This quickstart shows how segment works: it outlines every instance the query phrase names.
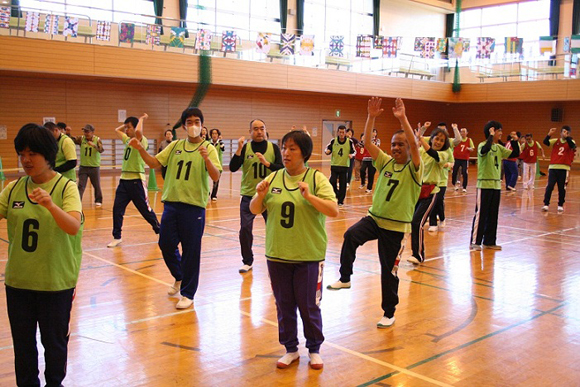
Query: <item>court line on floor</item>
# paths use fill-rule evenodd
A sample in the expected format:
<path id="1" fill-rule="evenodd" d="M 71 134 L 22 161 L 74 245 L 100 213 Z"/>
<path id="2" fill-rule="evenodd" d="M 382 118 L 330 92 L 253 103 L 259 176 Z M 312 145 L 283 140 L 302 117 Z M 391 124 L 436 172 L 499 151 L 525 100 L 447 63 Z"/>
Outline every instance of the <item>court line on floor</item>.
<path id="1" fill-rule="evenodd" d="M 420 366 L 444 356 L 455 352 L 497 335 L 534 320 L 545 315 L 550 314 L 564 306 L 564 303 L 549 310 L 540 313 L 527 319 L 518 322 L 470 341 L 422 360 L 406 367 L 403 369 L 409 370 Z M 392 372 L 394 373 L 387 374 L 358 386 L 360 387 L 365 387 L 374 384 L 398 374 L 398 372 Z"/>
<path id="2" fill-rule="evenodd" d="M 324 344 L 344 352 L 360 358 L 395 370 L 406 375 L 440 386 L 452 387 L 449 385 L 428 377 L 383 361 L 374 358 L 356 351 L 338 345 L 331 342 L 325 341 Z M 170 284 L 158 279 L 144 274 L 95 255 L 90 253 L 85 252 L 83 253 L 93 258 L 110 264 L 119 268 L 166 286 L 172 286 Z M 139 322 L 147 321 L 152 319 L 179 314 L 192 313 L 194 309 L 184 311 L 174 312 L 169 314 L 160 316 L 156 316 L 140 320 Z M 272 326 L 277 327 L 277 323 L 264 318 L 260 318 L 261 321 Z M 244 311 L 240 309 L 240 313 L 245 316 L 252 318 L 252 314 Z M 206 298 L 198 295 L 196 296 L 200 298 Z"/>

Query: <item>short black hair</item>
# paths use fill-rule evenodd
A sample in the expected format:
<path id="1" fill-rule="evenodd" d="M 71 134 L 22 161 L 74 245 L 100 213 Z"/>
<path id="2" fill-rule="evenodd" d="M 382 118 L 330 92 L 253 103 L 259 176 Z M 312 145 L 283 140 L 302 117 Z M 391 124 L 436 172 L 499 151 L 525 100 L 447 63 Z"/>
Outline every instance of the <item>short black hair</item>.
<path id="1" fill-rule="evenodd" d="M 215 130 L 216 132 L 217 130 L 218 136 L 221 136 L 221 131 L 219 129 L 215 128 L 214 128 L 209 131 L 210 138 L 212 134 Z"/>
<path id="2" fill-rule="evenodd" d="M 167 129 L 166 131 L 165 129 L 164 135 L 168 133 L 166 132 L 170 132 L 173 136 L 173 130 L 169 129 Z"/>
<path id="3" fill-rule="evenodd" d="M 445 122 L 441 122 L 436 126 L 442 126 L 447 127 L 446 123 Z"/>
<path id="4" fill-rule="evenodd" d="M 56 129 L 60 130 L 57 125 L 53 122 L 46 122 L 44 125 L 45 128 L 51 131 L 54 131 Z"/>
<path id="5" fill-rule="evenodd" d="M 346 133 L 351 132 L 353 136 L 354 134 L 354 130 L 352 128 L 349 128 L 345 131 L 348 132 Z"/>
<path id="6" fill-rule="evenodd" d="M 527 137 L 533 137 L 532 133 L 528 133 L 524 136 Z"/>
<path id="7" fill-rule="evenodd" d="M 564 129 L 570 132 L 571 132 L 572 129 L 571 128 L 569 125 L 563 125 L 561 129 L 561 130 L 565 130 Z"/>
<path id="8" fill-rule="evenodd" d="M 504 128 L 500 122 L 491 120 L 486 123 L 484 127 L 484 135 L 486 139 L 489 137 L 490 133 L 490 129 L 492 126 L 495 130 L 502 129 Z"/>
<path id="9" fill-rule="evenodd" d="M 202 125 L 204 122 L 204 117 L 202 111 L 197 107 L 188 107 L 182 112 L 181 117 L 181 125 L 184 126 L 188 118 L 194 116 L 199 118 Z"/>
<path id="10" fill-rule="evenodd" d="M 435 128 L 432 132 L 430 136 L 429 143 L 430 146 L 432 146 L 432 142 L 433 138 L 437 136 L 439 133 L 443 133 L 445 137 L 445 141 L 440 151 L 446 151 L 450 146 L 449 140 L 449 136 L 448 132 L 444 129 L 440 128 Z"/>
<path id="11" fill-rule="evenodd" d="M 288 139 L 292 139 L 295 144 L 300 148 L 304 161 L 307 162 L 310 157 L 312 153 L 313 147 L 312 139 L 306 133 L 301 130 L 294 130 L 285 134 L 282 140 L 282 147 Z"/>
<path id="12" fill-rule="evenodd" d="M 253 128 L 253 123 L 256 121 L 260 121 L 264 123 L 264 126 L 266 126 L 266 124 L 264 120 L 257 118 L 258 119 L 254 119 L 250 121 L 250 130 L 254 129 Z"/>
<path id="13" fill-rule="evenodd" d="M 65 125 L 67 124 L 63 122 L 59 122 L 55 125 L 59 128 L 63 130 L 65 130 L 67 125 Z"/>
<path id="14" fill-rule="evenodd" d="M 139 119 L 137 117 L 131 116 L 124 121 L 124 125 L 125 124 L 131 123 L 134 129 L 135 128 L 136 128 L 139 122 Z"/>
<path id="15" fill-rule="evenodd" d="M 346 130 L 346 126 L 344 125 L 340 125 L 339 127 L 338 125 L 337 131 L 342 129 Z"/>
<path id="16" fill-rule="evenodd" d="M 56 140 L 51 132 L 44 126 L 32 123 L 30 123 L 23 126 L 19 131 L 14 140 L 15 149 L 18 154 L 27 148 L 36 153 L 42 154 L 52 168 L 55 168 L 55 161 L 58 148 Z"/>

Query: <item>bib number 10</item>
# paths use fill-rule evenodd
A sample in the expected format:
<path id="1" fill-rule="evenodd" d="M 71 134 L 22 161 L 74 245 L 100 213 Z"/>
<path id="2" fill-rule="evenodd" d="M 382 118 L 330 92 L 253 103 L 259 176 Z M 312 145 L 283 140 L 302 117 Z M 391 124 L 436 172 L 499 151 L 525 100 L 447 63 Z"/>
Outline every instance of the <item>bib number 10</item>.
<path id="1" fill-rule="evenodd" d="M 28 219 L 23 222 L 22 242 L 21 246 L 24 251 L 31 253 L 37 250 L 38 244 L 38 235 L 37 231 L 39 230 L 39 224 L 38 220 L 34 219 Z"/>
<path id="2" fill-rule="evenodd" d="M 267 173 L 267 169 L 265 165 L 260 162 L 252 164 L 254 175 L 254 179 L 259 179 L 257 178 L 263 179 L 266 177 Z"/>

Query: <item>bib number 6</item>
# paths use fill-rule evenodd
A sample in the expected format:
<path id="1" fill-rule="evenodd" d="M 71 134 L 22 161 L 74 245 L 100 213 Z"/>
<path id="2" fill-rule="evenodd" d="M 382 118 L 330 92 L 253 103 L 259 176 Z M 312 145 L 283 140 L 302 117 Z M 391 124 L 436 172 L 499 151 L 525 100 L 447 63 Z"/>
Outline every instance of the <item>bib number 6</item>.
<path id="1" fill-rule="evenodd" d="M 35 251 L 38 246 L 38 235 L 37 231 L 39 230 L 39 224 L 38 220 L 34 219 L 28 219 L 23 222 L 22 242 L 21 246 L 23 250 L 30 253 Z"/>

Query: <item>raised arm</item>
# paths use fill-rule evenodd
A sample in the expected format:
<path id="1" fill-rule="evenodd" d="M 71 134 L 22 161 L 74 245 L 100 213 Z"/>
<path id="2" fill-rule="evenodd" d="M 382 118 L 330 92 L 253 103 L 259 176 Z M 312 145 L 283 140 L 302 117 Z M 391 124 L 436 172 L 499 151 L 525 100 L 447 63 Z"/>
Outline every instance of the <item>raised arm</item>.
<path id="1" fill-rule="evenodd" d="M 123 124 L 116 128 L 115 131 L 118 137 L 122 140 L 125 134 L 125 125 Z"/>
<path id="2" fill-rule="evenodd" d="M 415 135 L 406 115 L 405 106 L 403 101 L 400 97 L 395 100 L 395 107 L 392 108 L 394 116 L 398 119 L 405 134 L 408 143 L 409 143 L 411 158 L 414 165 L 417 170 L 420 167 L 421 161 L 418 145 L 417 146 Z"/>
<path id="3" fill-rule="evenodd" d="M 143 137 L 143 126 L 144 120 L 148 118 L 148 114 L 146 113 L 144 113 L 140 118 L 139 116 L 139 121 L 136 128 L 135 129 L 135 139 L 136 137 L 140 142 Z"/>
<path id="4" fill-rule="evenodd" d="M 375 119 L 385 110 L 381 108 L 382 99 L 377 97 L 370 97 L 372 98 L 368 101 L 367 110 L 368 115 L 364 130 L 364 139 L 372 139 L 372 130 L 375 124 Z M 380 148 L 371 142 L 367 140 L 365 143 L 365 147 L 369 152 L 373 160 L 376 160 L 380 153 Z"/>
<path id="5" fill-rule="evenodd" d="M 149 154 L 143 147 L 140 140 L 139 140 L 135 137 L 130 140 L 128 144 L 130 146 L 138 151 L 142 158 L 147 164 L 150 168 L 157 168 L 161 166 L 161 163 L 154 157 Z"/>
<path id="6" fill-rule="evenodd" d="M 454 133 L 454 137 L 452 142 L 454 146 L 458 145 L 461 141 L 461 136 L 460 132 L 456 123 L 452 123 L 451 125 Z"/>

